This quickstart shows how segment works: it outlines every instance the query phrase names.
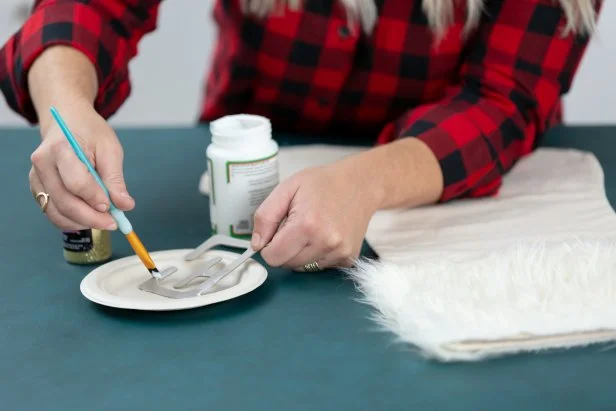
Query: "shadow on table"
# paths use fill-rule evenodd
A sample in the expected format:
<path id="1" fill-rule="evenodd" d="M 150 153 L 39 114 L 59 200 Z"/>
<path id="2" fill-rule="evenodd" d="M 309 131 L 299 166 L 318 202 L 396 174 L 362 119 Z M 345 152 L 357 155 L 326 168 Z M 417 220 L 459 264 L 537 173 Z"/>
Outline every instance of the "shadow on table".
<path id="1" fill-rule="evenodd" d="M 206 306 L 183 310 L 169 311 L 150 311 L 128 310 L 104 306 L 92 302 L 91 309 L 115 320 L 142 323 L 156 323 L 160 324 L 171 323 L 175 324 L 188 323 L 202 323 L 206 321 L 225 321 L 232 317 L 240 315 L 257 307 L 272 299 L 276 291 L 276 282 L 270 280 L 263 283 L 260 287 L 249 293 L 230 300 L 220 302 Z"/>

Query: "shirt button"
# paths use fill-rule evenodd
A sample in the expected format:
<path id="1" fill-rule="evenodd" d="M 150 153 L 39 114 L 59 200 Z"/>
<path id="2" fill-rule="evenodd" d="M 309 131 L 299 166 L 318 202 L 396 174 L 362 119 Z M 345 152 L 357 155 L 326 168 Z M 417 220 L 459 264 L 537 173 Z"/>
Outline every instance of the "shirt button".
<path id="1" fill-rule="evenodd" d="M 342 26 L 338 29 L 338 33 L 341 38 L 345 38 L 349 37 L 351 33 L 350 32 L 349 28 L 346 26 Z"/>

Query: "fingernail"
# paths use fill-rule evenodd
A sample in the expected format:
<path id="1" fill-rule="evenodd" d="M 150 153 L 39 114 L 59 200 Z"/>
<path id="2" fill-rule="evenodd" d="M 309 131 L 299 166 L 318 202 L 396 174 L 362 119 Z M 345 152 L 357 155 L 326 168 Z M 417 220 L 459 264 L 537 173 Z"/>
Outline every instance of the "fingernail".
<path id="1" fill-rule="evenodd" d="M 113 231 L 117 229 L 117 225 L 114 221 L 114 223 L 109 224 L 107 227 L 108 230 Z"/>
<path id="2" fill-rule="evenodd" d="M 96 207 L 95 207 L 99 212 L 103 212 L 107 211 L 107 205 L 103 203 L 99 203 L 101 204 L 96 205 Z"/>
<path id="3" fill-rule="evenodd" d="M 261 238 L 259 234 L 258 233 L 254 233 L 252 237 L 251 244 L 254 249 L 259 249 L 261 245 Z"/>
<path id="4" fill-rule="evenodd" d="M 123 190 L 120 194 L 121 197 L 131 199 L 131 197 L 128 192 L 124 191 Z"/>

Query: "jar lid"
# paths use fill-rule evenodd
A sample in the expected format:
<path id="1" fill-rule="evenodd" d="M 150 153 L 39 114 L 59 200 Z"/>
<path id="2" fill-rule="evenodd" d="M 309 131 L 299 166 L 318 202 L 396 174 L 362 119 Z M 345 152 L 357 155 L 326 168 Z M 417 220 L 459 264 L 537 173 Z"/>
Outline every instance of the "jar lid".
<path id="1" fill-rule="evenodd" d="M 271 123 L 269 119 L 263 116 L 248 114 L 237 114 L 233 115 L 228 115 L 215 120 L 210 123 L 210 129 L 213 139 L 236 139 L 253 138 L 261 136 L 271 138 Z"/>

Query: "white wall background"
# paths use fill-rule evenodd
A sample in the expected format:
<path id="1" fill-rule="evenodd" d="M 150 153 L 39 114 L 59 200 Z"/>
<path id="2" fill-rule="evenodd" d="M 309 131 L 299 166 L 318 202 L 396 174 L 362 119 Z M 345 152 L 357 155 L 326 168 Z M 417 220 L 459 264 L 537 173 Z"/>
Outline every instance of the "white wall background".
<path id="1" fill-rule="evenodd" d="M 216 31 L 211 23 L 211 1 L 193 0 L 189 1 L 163 1 L 158 29 L 144 39 L 141 43 L 139 56 L 132 63 L 133 94 L 111 121 L 114 126 L 165 125 L 189 125 L 194 123 L 198 112 L 204 78 Z M 568 124 L 616 124 L 616 33 L 616 0 L 606 0 L 603 12 L 599 21 L 599 31 L 589 47 L 572 90 L 565 99 L 565 116 Z M 0 0 L 0 43 L 4 43 L 11 33 L 19 27 L 22 16 L 31 0 Z M 0 98 L 0 125 L 26 125 L 24 121 L 8 109 L 3 98 Z"/>

